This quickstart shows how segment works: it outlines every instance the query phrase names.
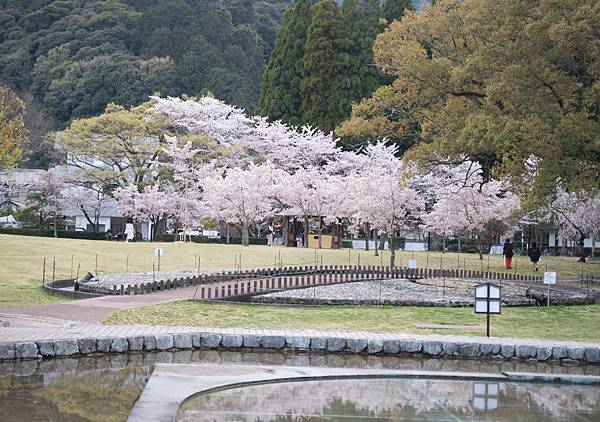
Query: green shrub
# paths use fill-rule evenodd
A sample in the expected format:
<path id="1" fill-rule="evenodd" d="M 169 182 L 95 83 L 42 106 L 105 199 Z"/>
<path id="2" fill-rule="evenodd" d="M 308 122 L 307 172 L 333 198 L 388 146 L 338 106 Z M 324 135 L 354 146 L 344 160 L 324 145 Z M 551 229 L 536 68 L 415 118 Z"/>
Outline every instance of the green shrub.
<path id="1" fill-rule="evenodd" d="M 29 236 L 50 237 L 54 237 L 54 231 L 46 229 L 24 228 L 0 228 L 0 234 L 5 234 Z M 60 238 L 82 239 L 87 240 L 105 240 L 105 233 L 101 232 L 83 231 L 69 231 L 59 230 L 56 235 Z"/>

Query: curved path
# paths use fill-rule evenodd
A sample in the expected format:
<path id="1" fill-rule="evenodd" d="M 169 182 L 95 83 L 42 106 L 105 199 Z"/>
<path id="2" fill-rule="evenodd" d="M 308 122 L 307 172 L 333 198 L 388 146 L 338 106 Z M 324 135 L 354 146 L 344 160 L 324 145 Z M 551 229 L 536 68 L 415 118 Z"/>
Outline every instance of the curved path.
<path id="1" fill-rule="evenodd" d="M 192 299 L 197 287 L 184 288 L 168 290 L 147 295 L 129 296 L 107 296 L 49 304 L 25 307 L 9 308 L 0 310 L 0 319 L 9 321 L 12 326 L 35 326 L 62 325 L 64 320 L 91 323 L 100 323 L 111 313 L 118 310 L 165 303 L 180 300 Z"/>

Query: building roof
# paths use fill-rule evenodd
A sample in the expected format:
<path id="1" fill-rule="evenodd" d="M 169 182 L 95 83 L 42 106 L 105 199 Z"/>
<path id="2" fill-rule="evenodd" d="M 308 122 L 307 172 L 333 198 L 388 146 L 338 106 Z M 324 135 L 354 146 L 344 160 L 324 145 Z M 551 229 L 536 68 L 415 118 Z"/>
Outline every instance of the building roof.
<path id="1" fill-rule="evenodd" d="M 104 205 L 103 210 L 100 217 L 124 217 L 124 215 L 118 210 L 117 203 L 113 198 L 109 198 Z M 83 216 L 82 211 L 74 207 L 65 207 L 62 212 L 63 215 L 67 217 L 72 217 Z"/>
<path id="2" fill-rule="evenodd" d="M 44 172 L 44 170 L 38 169 L 25 169 L 17 168 L 19 169 L 3 170 L 0 171 L 0 177 L 4 177 L 12 181 L 16 184 L 22 186 L 29 185 L 36 182 L 39 178 L 40 174 Z"/>

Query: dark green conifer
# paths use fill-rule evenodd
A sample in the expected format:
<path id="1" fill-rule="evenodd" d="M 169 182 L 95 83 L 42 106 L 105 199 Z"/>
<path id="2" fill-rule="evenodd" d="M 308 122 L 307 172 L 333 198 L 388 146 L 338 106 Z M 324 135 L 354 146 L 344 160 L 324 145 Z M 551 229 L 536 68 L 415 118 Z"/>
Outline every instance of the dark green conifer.
<path id="1" fill-rule="evenodd" d="M 404 15 L 405 9 L 414 10 L 411 0 L 384 0 L 382 7 L 382 13 L 384 18 L 390 23 L 395 20 L 400 20 Z"/>
<path id="2" fill-rule="evenodd" d="M 347 69 L 346 58 L 342 56 L 345 43 L 346 34 L 343 27 L 342 15 L 336 2 L 332 0 L 323 0 L 312 7 L 312 17 L 308 32 L 304 58 L 304 78 L 301 85 L 301 94 L 302 102 L 301 109 L 304 122 L 314 125 L 325 131 L 330 131 L 347 116 L 338 103 L 346 97 L 345 88 L 339 79 Z"/>
<path id="3" fill-rule="evenodd" d="M 260 113 L 272 119 L 277 119 L 292 124 L 302 124 L 301 111 L 301 97 L 300 88 L 301 82 L 304 77 L 304 58 L 308 27 L 310 23 L 310 16 L 311 4 L 310 0 L 296 0 L 286 11 L 281 27 L 277 35 L 275 47 L 270 58 L 264 75 L 260 105 Z"/>

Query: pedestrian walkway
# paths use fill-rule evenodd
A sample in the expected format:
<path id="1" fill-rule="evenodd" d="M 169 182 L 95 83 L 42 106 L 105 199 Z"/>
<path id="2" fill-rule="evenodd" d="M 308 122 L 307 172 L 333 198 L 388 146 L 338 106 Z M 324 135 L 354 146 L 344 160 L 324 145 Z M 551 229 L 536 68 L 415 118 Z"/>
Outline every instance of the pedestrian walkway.
<path id="1" fill-rule="evenodd" d="M 180 300 L 193 299 L 197 286 L 179 289 L 167 290 L 149 295 L 127 296 L 106 296 L 87 299 L 26 307 L 11 308 L 0 310 L 0 314 L 24 315 L 30 317 L 38 317 L 92 323 L 100 323 L 111 313 L 115 311 L 143 306 L 160 304 Z M 0 319 L 7 319 L 13 325 L 23 325 L 23 320 L 0 317 Z"/>

